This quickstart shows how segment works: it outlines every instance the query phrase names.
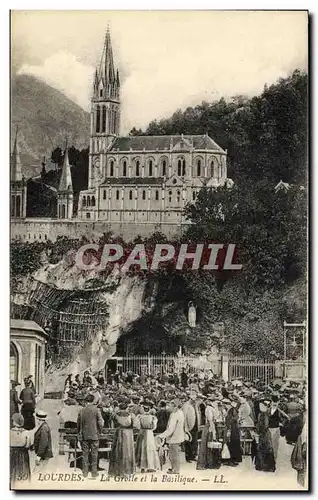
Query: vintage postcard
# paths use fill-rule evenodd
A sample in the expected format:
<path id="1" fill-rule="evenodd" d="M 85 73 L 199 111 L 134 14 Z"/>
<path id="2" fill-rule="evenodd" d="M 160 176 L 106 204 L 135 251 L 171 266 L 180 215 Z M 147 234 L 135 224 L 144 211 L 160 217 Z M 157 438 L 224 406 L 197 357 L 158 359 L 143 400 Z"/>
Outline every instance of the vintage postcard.
<path id="1" fill-rule="evenodd" d="M 308 73 L 308 11 L 11 11 L 11 147 L 10 156 L 11 273 L 10 360 L 10 485 L 13 490 L 160 490 L 173 491 L 308 490 L 307 423 L 307 341 Z"/>

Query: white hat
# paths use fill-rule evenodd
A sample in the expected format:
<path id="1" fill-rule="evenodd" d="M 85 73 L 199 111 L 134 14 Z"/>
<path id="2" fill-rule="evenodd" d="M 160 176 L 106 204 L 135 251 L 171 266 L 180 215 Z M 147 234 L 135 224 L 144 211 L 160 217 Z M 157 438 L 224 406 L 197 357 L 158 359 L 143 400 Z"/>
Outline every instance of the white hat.
<path id="1" fill-rule="evenodd" d="M 38 410 L 36 413 L 36 417 L 41 420 L 45 420 L 47 417 L 47 413 L 41 410 Z"/>

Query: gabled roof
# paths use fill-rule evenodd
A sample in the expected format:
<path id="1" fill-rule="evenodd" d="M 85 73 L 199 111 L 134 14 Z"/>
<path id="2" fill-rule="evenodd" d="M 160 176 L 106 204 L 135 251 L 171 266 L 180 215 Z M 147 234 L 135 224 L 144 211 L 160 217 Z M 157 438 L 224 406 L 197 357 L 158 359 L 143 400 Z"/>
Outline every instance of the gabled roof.
<path id="1" fill-rule="evenodd" d="M 175 174 L 170 177 L 170 178 L 166 180 L 166 186 L 177 186 L 183 186 L 185 183 L 185 181 L 180 178 L 180 177 Z"/>
<path id="2" fill-rule="evenodd" d="M 38 332 L 42 334 L 47 335 L 47 334 L 37 323 L 32 320 L 16 319 L 10 319 L 10 328 L 13 329 L 26 330 L 31 331 Z"/>
<path id="3" fill-rule="evenodd" d="M 289 183 L 283 182 L 281 179 L 280 182 L 274 187 L 275 192 L 282 190 L 287 191 L 291 188 L 291 185 Z"/>
<path id="4" fill-rule="evenodd" d="M 108 151 L 131 151 L 129 150 L 138 151 L 157 151 L 155 150 L 164 151 L 164 150 L 169 151 L 174 148 L 178 144 L 183 145 L 188 150 L 191 148 L 187 145 L 190 144 L 192 148 L 199 150 L 205 149 L 226 154 L 224 150 L 219 146 L 217 145 L 215 141 L 205 134 L 206 135 L 173 135 L 151 136 L 129 136 L 116 138 Z"/>

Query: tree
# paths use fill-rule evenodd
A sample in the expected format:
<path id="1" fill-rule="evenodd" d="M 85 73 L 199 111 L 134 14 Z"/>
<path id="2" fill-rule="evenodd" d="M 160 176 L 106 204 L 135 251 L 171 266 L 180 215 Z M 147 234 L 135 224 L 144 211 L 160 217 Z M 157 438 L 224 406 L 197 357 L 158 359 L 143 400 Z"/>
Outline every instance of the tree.
<path id="1" fill-rule="evenodd" d="M 55 164 L 56 166 L 61 167 L 63 163 L 63 156 L 62 149 L 59 147 L 57 147 L 52 151 L 51 156 L 51 162 Z"/>

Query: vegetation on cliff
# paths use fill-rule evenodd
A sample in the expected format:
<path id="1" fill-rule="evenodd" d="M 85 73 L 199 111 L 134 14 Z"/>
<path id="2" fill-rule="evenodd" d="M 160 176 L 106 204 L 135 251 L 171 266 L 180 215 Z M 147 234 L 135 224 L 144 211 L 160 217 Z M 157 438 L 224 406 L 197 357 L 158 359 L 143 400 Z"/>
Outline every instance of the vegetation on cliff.
<path id="1" fill-rule="evenodd" d="M 283 320 L 296 322 L 306 320 L 307 213 L 307 76 L 296 70 L 292 75 L 265 89 L 261 95 L 248 100 L 239 95 L 230 104 L 222 100 L 210 104 L 206 103 L 176 113 L 169 119 L 152 122 L 144 132 L 133 129 L 131 134 L 193 134 L 206 132 L 224 148 L 228 150 L 228 174 L 236 182 L 233 188 L 202 189 L 195 204 L 186 207 L 185 212 L 191 224 L 179 241 L 169 243 L 177 245 L 181 243 L 236 243 L 238 250 L 238 260 L 244 269 L 232 273 L 203 271 L 179 272 L 172 266 L 147 277 L 148 281 L 155 280 L 158 284 L 157 302 L 154 311 L 135 325 L 132 333 L 146 332 L 149 339 L 163 339 L 166 333 L 172 337 L 178 336 L 185 349 L 209 348 L 214 323 L 224 322 L 225 338 L 223 346 L 235 353 L 250 353 L 262 357 L 279 357 L 283 350 Z M 83 241 L 60 238 L 55 242 L 13 243 L 11 247 L 11 269 L 13 282 L 39 268 L 41 252 L 45 249 L 50 259 L 61 259 L 67 250 L 79 248 Z M 194 300 L 197 305 L 198 320 L 196 329 L 188 328 L 186 317 L 188 300 Z M 136 242 L 142 241 L 150 251 L 156 243 L 168 242 L 162 234 L 155 234 L 146 239 L 136 238 Z M 281 180 L 290 184 L 289 189 L 275 190 L 275 185 Z M 100 243 L 111 241 L 112 235 L 106 234 Z M 164 343 L 158 340 L 156 349 L 161 350 Z"/>

